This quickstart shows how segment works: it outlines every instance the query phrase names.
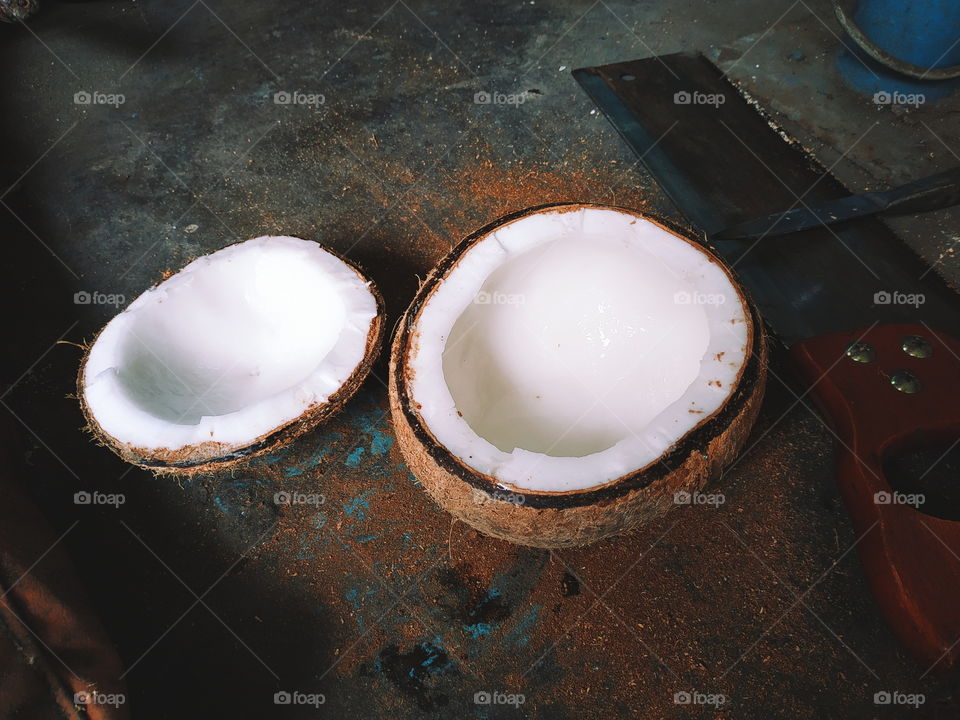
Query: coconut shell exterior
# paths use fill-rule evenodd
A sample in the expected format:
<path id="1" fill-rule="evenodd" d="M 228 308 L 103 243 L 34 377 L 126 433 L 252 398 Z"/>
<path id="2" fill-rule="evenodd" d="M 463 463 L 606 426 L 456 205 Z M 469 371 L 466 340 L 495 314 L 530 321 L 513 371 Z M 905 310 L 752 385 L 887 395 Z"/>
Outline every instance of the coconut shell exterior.
<path id="1" fill-rule="evenodd" d="M 242 445 L 231 445 L 215 442 L 207 442 L 174 449 L 141 448 L 124 443 L 105 432 L 96 420 L 86 402 L 84 395 L 84 379 L 86 365 L 93 342 L 85 353 L 78 372 L 78 398 L 89 430 L 100 444 L 110 449 L 127 462 L 151 470 L 157 474 L 186 475 L 204 474 L 234 467 L 247 462 L 257 456 L 275 451 L 287 445 L 339 412 L 364 381 L 378 358 L 385 334 L 385 308 L 383 299 L 375 286 L 356 263 L 323 246 L 324 250 L 337 257 L 352 269 L 367 285 L 376 302 L 377 311 L 368 333 L 364 357 L 340 388 L 323 403 L 313 405 L 298 417 Z"/>
<path id="2" fill-rule="evenodd" d="M 729 268 L 705 248 L 692 229 L 625 208 L 592 204 L 557 204 L 538 206 L 508 215 L 473 233 L 454 248 L 428 276 L 399 325 L 391 347 L 389 386 L 391 414 L 399 447 L 409 467 L 430 496 L 447 511 L 483 533 L 518 544 L 546 548 L 581 546 L 618 534 L 665 514 L 674 504 L 674 493 L 700 491 L 737 457 L 759 413 L 765 386 L 767 362 L 766 334 L 755 307 L 738 284 Z M 515 488 L 468 466 L 438 442 L 422 420 L 408 392 L 408 358 L 417 341 L 416 329 L 420 312 L 440 284 L 465 253 L 497 227 L 550 208 L 564 213 L 590 207 L 623 211 L 655 223 L 707 251 L 726 272 L 744 303 L 750 324 L 746 360 L 739 373 L 735 388 L 721 407 L 681 438 L 671 449 L 652 464 L 597 487 L 566 492 L 536 492 Z M 476 502 L 481 492 L 489 496 L 522 495 L 523 503 L 499 501 Z"/>

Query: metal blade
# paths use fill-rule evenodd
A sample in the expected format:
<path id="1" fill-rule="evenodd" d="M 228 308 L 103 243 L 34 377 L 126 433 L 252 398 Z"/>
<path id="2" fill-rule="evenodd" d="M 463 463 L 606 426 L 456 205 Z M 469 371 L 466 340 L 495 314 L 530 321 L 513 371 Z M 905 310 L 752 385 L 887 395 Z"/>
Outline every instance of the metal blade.
<path id="1" fill-rule="evenodd" d="M 741 222 L 795 206 L 804 207 L 849 196 L 850 192 L 747 102 L 714 65 L 700 55 L 682 53 L 573 71 L 575 76 L 688 220 L 708 235 Z M 784 237 L 757 240 L 717 240 L 712 246 L 734 269 L 777 334 L 787 343 L 824 333 L 870 327 L 875 321 L 925 323 L 936 329 L 958 334 L 957 295 L 879 220 L 865 217 L 833 229 L 821 226 Z"/>
<path id="2" fill-rule="evenodd" d="M 824 225 L 831 225 L 848 220 L 878 213 L 886 209 L 884 204 L 873 201 L 869 195 L 855 195 L 820 204 L 815 207 L 802 207 L 741 223 L 721 231 L 712 236 L 713 240 L 748 239 L 758 239 L 791 233 Z"/>

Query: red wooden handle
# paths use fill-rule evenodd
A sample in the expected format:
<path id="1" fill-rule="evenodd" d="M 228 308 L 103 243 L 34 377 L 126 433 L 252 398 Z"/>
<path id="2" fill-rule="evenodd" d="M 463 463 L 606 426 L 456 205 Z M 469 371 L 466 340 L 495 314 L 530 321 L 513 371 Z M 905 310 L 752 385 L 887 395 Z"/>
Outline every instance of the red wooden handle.
<path id="1" fill-rule="evenodd" d="M 957 664 L 960 644 L 960 523 L 931 517 L 907 504 L 912 498 L 894 492 L 883 475 L 884 456 L 960 437 L 960 341 L 917 325 L 880 325 L 871 329 L 820 336 L 797 343 L 790 353 L 838 436 L 838 483 L 859 538 L 858 550 L 874 594 L 890 625 L 908 650 L 927 668 L 945 671 Z M 862 343 L 848 352 L 851 343 Z"/>

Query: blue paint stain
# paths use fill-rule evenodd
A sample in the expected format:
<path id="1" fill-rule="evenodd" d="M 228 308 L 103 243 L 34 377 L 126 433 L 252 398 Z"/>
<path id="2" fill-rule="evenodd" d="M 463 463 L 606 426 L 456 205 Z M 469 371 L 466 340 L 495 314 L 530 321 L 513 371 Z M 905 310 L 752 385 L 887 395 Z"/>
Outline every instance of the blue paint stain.
<path id="1" fill-rule="evenodd" d="M 385 420 L 385 415 L 378 410 L 374 413 L 365 414 L 359 417 L 355 424 L 358 428 L 372 437 L 370 447 L 370 451 L 372 455 L 380 455 L 389 451 L 394 442 L 393 437 L 381 431 L 377 425 L 377 421 Z"/>
<path id="2" fill-rule="evenodd" d="M 365 450 L 363 447 L 357 447 L 348 455 L 345 461 L 345 465 L 349 467 L 355 467 L 360 464 L 360 460 Z"/>
<path id="3" fill-rule="evenodd" d="M 317 445 L 309 456 L 305 459 L 301 461 L 290 465 L 283 470 L 283 475 L 289 478 L 298 477 L 320 466 L 326 456 L 326 451 L 331 447 L 335 445 L 343 439 L 342 433 L 337 432 L 328 432 L 321 436 Z"/>
<path id="4" fill-rule="evenodd" d="M 214 504 L 221 512 L 225 514 L 229 514 L 229 508 L 225 502 L 218 496 L 214 498 Z"/>
<path id="5" fill-rule="evenodd" d="M 315 559 L 316 554 L 308 550 L 308 539 L 305 535 L 301 540 L 301 544 L 300 549 L 296 555 L 296 559 L 301 560 Z"/>
<path id="6" fill-rule="evenodd" d="M 470 618 L 477 618 L 476 622 L 465 624 L 462 626 L 472 640 L 478 640 L 482 637 L 489 635 L 500 626 L 485 621 L 490 615 L 491 603 L 501 596 L 501 591 L 494 586 L 489 588 L 485 595 L 468 614 Z"/>
<path id="7" fill-rule="evenodd" d="M 274 92 L 274 88 L 272 83 L 263 83 L 256 89 L 247 95 L 245 99 L 248 104 L 256 106 L 263 106 Z M 199 76 L 202 76 L 202 71 L 194 70 L 194 73 Z"/>
<path id="8" fill-rule="evenodd" d="M 286 455 L 289 449 L 288 447 L 277 452 L 268 454 L 254 459 L 251 462 L 251 466 L 255 467 L 275 464 L 281 461 Z"/>
<path id="9" fill-rule="evenodd" d="M 364 617 L 360 614 L 362 607 L 362 602 L 363 598 L 359 590 L 355 588 L 351 588 L 344 592 L 344 596 L 351 608 L 356 614 L 356 621 L 359 628 L 364 630 Z M 377 591 L 374 589 L 368 589 L 362 594 L 365 596 L 374 595 Z"/>
<path id="10" fill-rule="evenodd" d="M 363 536 L 354 538 L 355 541 L 361 543 L 365 543 L 379 538 L 379 535 L 367 535 Z"/>
<path id="11" fill-rule="evenodd" d="M 523 647 L 529 644 L 530 640 L 529 630 L 537 621 L 542 605 L 536 604 L 531 606 L 527 614 L 514 628 L 507 637 L 508 642 L 512 642 L 517 647 Z"/>
<path id="12" fill-rule="evenodd" d="M 492 632 L 493 627 L 490 623 L 475 623 L 471 625 L 464 625 L 464 629 L 469 633 L 472 639 L 476 640 L 483 636 L 488 635 Z"/>
<path id="13" fill-rule="evenodd" d="M 491 587 L 487 592 L 483 600 L 482 599 L 476 608 L 468 613 L 472 617 L 477 613 L 480 607 L 483 607 L 487 603 L 496 598 L 501 596 L 501 591 L 496 587 Z"/>
<path id="14" fill-rule="evenodd" d="M 378 431 L 376 431 L 372 440 L 370 450 L 372 455 L 380 455 L 389 451 L 392 446 L 394 441 L 393 438 Z"/>
<path id="15" fill-rule="evenodd" d="M 449 658 L 442 645 L 442 639 L 438 636 L 431 642 L 424 642 L 420 644 L 420 648 L 427 654 L 426 658 L 421 662 L 421 667 L 425 668 L 429 674 L 435 675 L 443 672 L 452 667 L 457 663 Z M 438 663 L 436 661 L 446 659 L 445 663 Z"/>
<path id="16" fill-rule="evenodd" d="M 289 478 L 293 478 L 301 476 L 303 473 L 319 465 L 321 461 L 320 457 L 313 457 L 303 462 L 286 467 L 283 472 L 284 477 Z"/>
<path id="17" fill-rule="evenodd" d="M 388 452 L 394 444 L 394 438 L 382 430 L 387 426 L 380 426 L 376 423 L 383 421 L 385 416 L 380 410 L 372 412 L 365 413 L 357 417 L 353 423 L 359 430 L 370 437 L 369 448 L 361 446 L 354 448 L 345 460 L 345 465 L 349 467 L 356 467 L 361 461 L 365 453 L 369 453 L 370 457 L 380 456 Z"/>
<path id="18" fill-rule="evenodd" d="M 368 497 L 375 492 L 375 489 L 370 489 L 342 506 L 348 516 L 355 517 L 359 520 L 366 520 L 366 511 L 369 510 L 369 502 Z"/>
<path id="19" fill-rule="evenodd" d="M 356 619 L 357 624 L 360 629 L 364 629 L 364 619 L 359 613 L 360 607 L 359 592 L 356 588 L 345 591 L 344 596 L 354 611 L 357 612 Z"/>

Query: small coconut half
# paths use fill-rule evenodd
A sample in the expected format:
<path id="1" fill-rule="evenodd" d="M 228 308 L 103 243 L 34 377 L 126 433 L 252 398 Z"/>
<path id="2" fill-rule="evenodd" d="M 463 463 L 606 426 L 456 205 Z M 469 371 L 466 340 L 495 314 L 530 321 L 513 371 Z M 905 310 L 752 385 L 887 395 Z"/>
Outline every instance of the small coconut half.
<path id="1" fill-rule="evenodd" d="M 444 259 L 425 281 L 401 322 L 393 342 L 390 369 L 391 410 L 401 452 L 426 491 L 445 509 L 484 533 L 522 544 L 552 548 L 585 544 L 628 529 L 667 510 L 681 493 L 695 493 L 736 457 L 758 413 L 765 382 L 766 342 L 757 314 L 727 268 L 686 229 L 628 209 L 590 204 L 537 206 L 505 217 L 469 236 Z"/>
<path id="2" fill-rule="evenodd" d="M 317 243 L 293 237 L 270 236 L 238 243 L 197 259 L 172 276 L 142 294 L 104 327 L 86 354 L 77 379 L 83 412 L 96 437 L 127 461 L 162 473 L 197 473 L 228 466 L 287 443 L 337 411 L 356 390 L 369 371 L 383 338 L 383 303 L 371 282 L 351 263 Z"/>

